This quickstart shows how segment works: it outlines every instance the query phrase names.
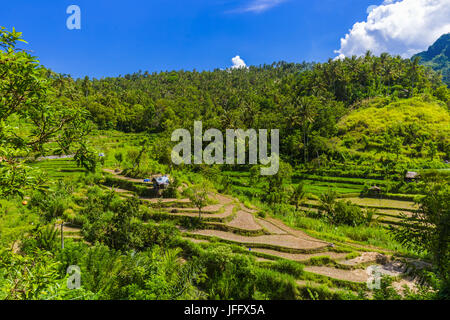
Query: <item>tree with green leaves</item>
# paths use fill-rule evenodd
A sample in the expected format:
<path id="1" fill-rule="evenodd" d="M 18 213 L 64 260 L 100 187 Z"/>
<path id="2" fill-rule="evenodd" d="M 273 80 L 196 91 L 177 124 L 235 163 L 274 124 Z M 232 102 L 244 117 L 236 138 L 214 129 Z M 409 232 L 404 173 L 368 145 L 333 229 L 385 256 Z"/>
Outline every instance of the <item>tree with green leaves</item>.
<path id="1" fill-rule="evenodd" d="M 304 202 L 306 200 L 307 194 L 305 190 L 305 186 L 303 182 L 300 182 L 294 189 L 290 199 L 292 204 L 295 206 L 295 210 L 298 211 L 298 209 Z"/>
<path id="2" fill-rule="evenodd" d="M 447 182 L 432 181 L 428 183 L 423 193 L 425 196 L 418 201 L 419 210 L 413 213 L 411 217 L 403 216 L 404 224 L 398 227 L 390 227 L 396 239 L 406 247 L 420 251 L 425 251 L 430 253 L 436 273 L 442 281 L 441 288 L 442 295 L 448 298 L 450 297 L 450 187 Z"/>
<path id="3" fill-rule="evenodd" d="M 187 193 L 189 200 L 193 203 L 196 208 L 198 208 L 199 215 L 199 219 L 201 219 L 202 209 L 210 203 L 210 199 L 209 199 L 208 195 L 211 191 L 211 187 L 209 183 L 205 180 L 203 180 L 203 181 L 199 183 L 194 185 L 188 189 L 187 188 Z"/>
<path id="4" fill-rule="evenodd" d="M 8 31 L 4 27 L 0 27 L 0 158 L 6 159 L 0 169 L 0 195 L 23 195 L 24 190 L 30 188 L 40 188 L 42 180 L 37 175 L 32 173 L 32 169 L 24 163 L 24 159 L 31 156 L 35 157 L 46 154 L 51 146 L 58 146 L 54 153 L 62 153 L 69 154 L 78 148 L 92 128 L 87 120 L 89 115 L 79 102 L 71 100 L 64 95 L 69 95 L 61 83 L 69 80 L 58 77 L 40 65 L 38 60 L 25 51 L 16 46 L 20 43 L 25 43 L 20 32 Z"/>
<path id="5" fill-rule="evenodd" d="M 319 196 L 320 210 L 321 212 L 326 214 L 328 216 L 333 216 L 334 214 L 336 204 L 336 200 L 338 196 L 338 195 L 335 191 L 330 188 L 326 191 L 328 192 L 323 193 Z"/>
<path id="6" fill-rule="evenodd" d="M 261 183 L 263 186 L 264 194 L 264 198 L 268 203 L 273 204 L 279 204 L 289 200 L 289 183 L 291 182 L 292 172 L 292 166 L 288 163 L 280 160 L 279 169 L 277 173 L 273 175 L 262 176 L 260 172 L 261 166 L 257 165 L 253 166 L 250 170 L 251 179 L 252 183 Z"/>

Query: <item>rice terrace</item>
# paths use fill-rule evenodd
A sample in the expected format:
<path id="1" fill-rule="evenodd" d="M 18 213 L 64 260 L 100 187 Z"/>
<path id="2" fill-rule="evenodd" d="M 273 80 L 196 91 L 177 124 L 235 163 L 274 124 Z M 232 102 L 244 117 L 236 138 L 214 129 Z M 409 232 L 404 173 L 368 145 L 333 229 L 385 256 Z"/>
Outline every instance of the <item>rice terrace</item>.
<path id="1" fill-rule="evenodd" d="M 41 48 L 44 42 L 22 21 L 24 33 L 10 25 L 0 26 L 0 300 L 9 300 L 385 300 L 448 300 L 450 296 L 450 93 L 448 78 L 450 33 L 438 34 L 423 52 L 411 48 L 409 56 L 395 52 L 372 52 L 370 47 L 361 54 L 346 55 L 346 42 L 356 35 L 351 32 L 341 42 L 340 56 L 319 62 L 280 62 L 247 66 L 240 56 L 234 57 L 230 68 L 183 69 L 181 61 L 173 71 L 162 71 L 133 57 L 149 70 L 114 76 L 134 64 L 121 64 L 101 72 L 96 50 L 87 60 L 67 62 L 67 68 Z M 84 20 L 83 5 L 72 5 L 65 15 L 72 14 L 60 34 L 80 42 L 96 24 Z M 300 5 L 287 2 L 249 1 L 247 6 L 226 11 L 227 16 L 253 14 L 256 20 L 273 9 Z M 408 5 L 411 0 L 401 0 L 382 4 L 367 11 L 368 21 Z M 184 314 L 220 314 L 220 309 L 188 303 Z M 251 311 L 263 313 L 263 307 L 235 304 L 225 311 L 240 315 Z M 145 19 L 138 14 L 135 23 L 140 25 Z M 96 5 L 79 1 L 92 10 Z M 173 50 L 167 59 L 179 56 Z M 450 10 L 444 3 L 439 10 Z"/>

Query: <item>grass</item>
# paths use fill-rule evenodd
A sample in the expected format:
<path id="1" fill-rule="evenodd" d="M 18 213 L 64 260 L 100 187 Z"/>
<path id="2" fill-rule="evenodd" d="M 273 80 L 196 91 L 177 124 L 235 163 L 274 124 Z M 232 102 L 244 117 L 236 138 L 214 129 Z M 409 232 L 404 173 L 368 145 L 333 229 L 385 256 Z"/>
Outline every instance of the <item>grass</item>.
<path id="1" fill-rule="evenodd" d="M 370 207 L 378 207 L 387 209 L 402 210 L 416 210 L 418 209 L 414 202 L 407 201 L 393 200 L 387 199 L 365 198 L 348 198 L 347 200 L 351 201 L 351 202 L 363 207 L 367 206 Z"/>
<path id="2" fill-rule="evenodd" d="M 345 177 L 323 176 L 318 175 L 310 174 L 295 173 L 293 177 L 293 183 L 299 180 L 303 181 L 304 180 L 328 182 L 343 183 L 341 184 L 354 185 L 374 184 L 378 185 L 383 184 L 384 181 L 379 179 L 373 179 L 357 178 Z"/>
<path id="3" fill-rule="evenodd" d="M 3 246 L 7 246 L 19 239 L 25 234 L 33 229 L 39 222 L 39 217 L 25 208 L 21 203 L 21 200 L 17 199 L 10 200 L 0 199 L 0 244 Z"/>
<path id="4" fill-rule="evenodd" d="M 422 142 L 414 138 L 418 136 L 426 137 L 426 141 L 441 141 L 445 144 L 450 143 L 450 128 L 448 124 L 450 121 L 450 115 L 443 103 L 431 102 L 419 97 L 416 97 L 395 102 L 383 107 L 375 106 L 355 110 L 348 115 L 342 118 L 338 125 L 339 135 L 342 139 L 342 147 L 347 148 L 346 144 L 351 146 L 351 150 L 360 152 L 371 157 L 376 160 L 379 156 L 378 152 L 384 150 L 385 139 L 384 134 L 387 132 L 392 132 L 391 136 L 395 136 L 404 139 L 413 139 L 412 143 L 404 144 L 402 140 L 398 150 L 401 158 L 410 159 L 420 157 L 424 158 L 429 156 L 428 152 L 419 146 Z M 396 153 L 391 150 L 390 154 Z"/>
<path id="5" fill-rule="evenodd" d="M 38 162 L 32 163 L 31 167 L 42 170 L 43 172 L 47 174 L 50 179 L 60 179 L 69 177 L 73 178 L 73 177 L 85 174 L 85 169 L 78 167 L 76 163 L 73 159 L 57 159 L 53 160 L 46 160 Z"/>
<path id="6" fill-rule="evenodd" d="M 312 194 L 319 195 L 326 192 L 330 188 L 335 191 L 339 194 L 343 195 L 350 194 L 359 193 L 363 190 L 363 186 L 344 184 L 346 183 L 329 183 L 319 182 L 311 180 L 303 180 L 305 187 L 305 191 Z M 299 184 L 292 184 L 295 186 Z"/>
<path id="7" fill-rule="evenodd" d="M 305 191 L 309 193 L 317 196 L 325 192 L 330 188 L 342 195 L 355 194 L 360 194 L 364 187 L 365 186 L 361 185 L 343 182 L 330 182 L 314 180 L 301 180 L 305 185 Z M 222 173 L 229 178 L 233 185 L 236 190 L 241 190 L 245 194 L 258 194 L 263 192 L 262 186 L 259 184 L 252 184 L 250 180 L 250 176 L 240 172 L 231 173 L 231 175 L 229 171 Z M 293 180 L 292 186 L 295 187 L 299 182 L 298 178 Z"/>

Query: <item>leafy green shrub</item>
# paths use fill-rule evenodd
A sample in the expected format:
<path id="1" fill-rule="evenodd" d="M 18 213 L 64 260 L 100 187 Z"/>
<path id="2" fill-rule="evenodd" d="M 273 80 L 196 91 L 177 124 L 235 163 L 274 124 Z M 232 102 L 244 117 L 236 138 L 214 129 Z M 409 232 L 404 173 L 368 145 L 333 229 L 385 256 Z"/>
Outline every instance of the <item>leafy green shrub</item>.
<path id="1" fill-rule="evenodd" d="M 250 257 L 238 254 L 233 254 L 232 250 L 227 246 L 220 245 L 216 247 L 209 248 L 202 253 L 198 262 L 204 266 L 206 274 L 210 280 L 203 287 L 208 291 L 210 299 L 230 299 L 247 300 L 251 299 L 254 293 L 255 277 L 255 272 L 253 263 Z"/>
<path id="2" fill-rule="evenodd" d="M 171 182 L 167 188 L 168 189 L 163 190 L 162 195 L 165 198 L 178 198 L 180 194 L 179 193 L 178 188 L 182 185 L 177 177 L 174 177 Z"/>
<path id="3" fill-rule="evenodd" d="M 121 151 L 119 151 L 115 153 L 114 156 L 115 159 L 119 165 L 123 162 L 124 159 L 123 154 Z"/>
<path id="4" fill-rule="evenodd" d="M 299 293 L 298 286 L 295 281 L 295 278 L 289 275 L 283 274 L 273 270 L 262 268 L 256 268 L 255 271 L 256 280 L 255 281 L 255 286 L 259 292 L 264 293 L 267 298 L 273 300 L 294 300 L 298 299 L 300 295 Z"/>
<path id="5" fill-rule="evenodd" d="M 31 253 L 38 249 L 46 251 L 56 252 L 60 245 L 60 234 L 56 228 L 52 224 L 47 226 L 38 226 L 33 230 L 29 236 L 24 239 L 21 246 L 21 250 L 24 252 Z"/>
<path id="6" fill-rule="evenodd" d="M 74 184 L 68 182 L 62 181 L 58 181 L 57 184 L 47 191 L 45 192 L 35 192 L 32 196 L 30 202 L 31 207 L 37 208 L 42 215 L 46 221 L 50 221 L 54 218 L 58 218 L 63 216 L 64 211 L 70 206 L 71 202 L 71 196 L 75 189 Z"/>
<path id="7" fill-rule="evenodd" d="M 60 275 L 59 270 L 61 264 L 53 258 L 51 253 L 37 249 L 30 255 L 22 255 L 16 254 L 10 251 L 0 250 L 0 299 L 5 300 L 70 300 L 95 299 L 96 297 L 93 293 L 82 288 L 75 290 L 69 290 L 66 285 L 66 281 L 65 276 Z"/>
<path id="8" fill-rule="evenodd" d="M 334 224 L 338 225 L 343 224 L 353 226 L 363 225 L 366 221 L 364 214 L 360 207 L 354 204 L 350 201 L 337 201 L 332 214 L 328 216 L 329 220 Z"/>
<path id="9" fill-rule="evenodd" d="M 293 276 L 297 278 L 299 278 L 303 275 L 303 271 L 304 265 L 300 264 L 300 263 L 289 260 L 283 260 L 278 260 L 270 266 L 270 268 L 279 272 L 288 274 Z"/>

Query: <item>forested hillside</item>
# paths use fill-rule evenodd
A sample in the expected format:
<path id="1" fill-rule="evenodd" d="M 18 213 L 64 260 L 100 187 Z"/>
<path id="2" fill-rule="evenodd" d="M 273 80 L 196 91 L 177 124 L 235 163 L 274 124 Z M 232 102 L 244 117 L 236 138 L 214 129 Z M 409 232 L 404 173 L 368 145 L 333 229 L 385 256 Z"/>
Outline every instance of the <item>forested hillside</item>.
<path id="1" fill-rule="evenodd" d="M 421 59 L 421 64 L 428 66 L 432 68 L 436 71 L 442 74 L 444 82 L 450 87 L 450 33 L 441 36 L 427 51 L 419 53 L 411 58 L 413 59 L 417 57 Z"/>
<path id="2" fill-rule="evenodd" d="M 386 54 L 376 57 L 369 53 L 363 57 L 356 57 L 319 64 L 296 64 L 282 62 L 264 66 L 230 70 L 217 70 L 209 72 L 195 72 L 179 71 L 156 73 L 140 72 L 115 78 L 73 80 L 69 77 L 57 76 L 55 83 L 61 95 L 90 110 L 93 121 L 102 129 L 114 129 L 126 132 L 148 132 L 168 134 L 177 128 L 192 128 L 194 120 L 203 120 L 205 128 L 216 128 L 223 130 L 230 128 L 264 128 L 280 130 L 282 157 L 293 164 L 305 163 L 321 155 L 336 156 L 336 149 L 330 139 L 338 136 L 338 123 L 345 116 L 354 110 L 370 105 L 384 106 L 414 97 L 416 100 L 406 100 L 398 105 L 406 105 L 410 102 L 434 105 L 441 103 L 443 115 L 448 112 L 449 98 L 448 92 L 436 74 L 419 65 L 417 60 L 403 59 Z M 448 159 L 448 139 L 436 143 L 437 155 Z M 408 139 L 403 144 L 413 144 Z"/>

